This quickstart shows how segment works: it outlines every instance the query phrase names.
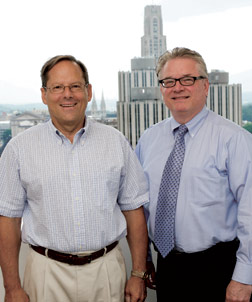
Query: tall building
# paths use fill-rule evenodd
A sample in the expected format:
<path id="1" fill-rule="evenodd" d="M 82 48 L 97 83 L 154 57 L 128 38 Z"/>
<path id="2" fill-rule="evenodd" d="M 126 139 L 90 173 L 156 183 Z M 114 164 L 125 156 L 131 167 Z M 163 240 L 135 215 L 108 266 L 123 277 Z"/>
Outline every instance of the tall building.
<path id="1" fill-rule="evenodd" d="M 133 58 L 131 61 L 131 72 L 118 72 L 119 94 L 119 100 L 117 103 L 117 110 L 118 128 L 128 139 L 133 146 L 135 146 L 140 136 L 145 129 L 167 117 L 170 116 L 170 112 L 163 103 L 155 70 L 158 57 L 166 51 L 166 38 L 163 34 L 163 27 L 161 11 L 161 6 L 151 5 L 145 7 L 144 18 L 144 35 L 141 39 L 141 58 Z"/>
<path id="2" fill-rule="evenodd" d="M 144 16 L 144 35 L 141 39 L 141 56 L 144 57 L 153 57 L 153 56 L 157 58 L 161 55 L 166 51 L 166 38 L 163 34 L 163 27 L 161 11 L 161 6 L 152 5 L 145 7 Z"/>
<path id="3" fill-rule="evenodd" d="M 118 129 L 126 136 L 133 147 L 135 147 L 139 138 L 145 129 L 158 122 L 166 118 L 171 116 L 170 110 L 163 103 L 155 70 L 157 61 L 159 56 L 166 51 L 166 39 L 163 34 L 161 10 L 161 6 L 150 5 L 145 7 L 144 26 L 144 35 L 141 39 L 141 51 L 142 57 L 131 59 L 131 71 L 124 72 L 124 71 L 118 73 L 118 77 L 119 99 L 117 103 L 117 111 Z M 241 125 L 242 121 L 242 97 L 241 84 L 228 84 L 229 76 L 227 72 L 216 70 L 209 72 L 209 81 L 210 83 L 209 92 L 206 103 L 207 107 L 218 114 Z M 153 41 L 160 41 L 157 43 Z"/>
<path id="4" fill-rule="evenodd" d="M 212 70 L 208 75 L 209 82 L 210 84 L 209 91 L 206 104 L 208 108 L 220 115 L 228 119 L 233 121 L 239 125 L 242 125 L 242 84 L 229 84 L 229 73 L 224 71 L 216 70 Z"/>

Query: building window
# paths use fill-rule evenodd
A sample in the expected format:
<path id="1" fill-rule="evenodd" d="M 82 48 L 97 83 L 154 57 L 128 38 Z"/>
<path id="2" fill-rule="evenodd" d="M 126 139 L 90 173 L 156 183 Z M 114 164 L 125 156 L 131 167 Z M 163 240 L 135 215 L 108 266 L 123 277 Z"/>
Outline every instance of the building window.
<path id="1" fill-rule="evenodd" d="M 233 85 L 232 88 L 232 108 L 233 112 L 232 113 L 232 118 L 233 116 L 232 120 L 235 121 L 235 98 L 236 100 L 235 95 L 235 90 Z"/>
<path id="2" fill-rule="evenodd" d="M 219 86 L 218 89 L 218 114 L 221 115 L 222 115 L 222 86 Z"/>
<path id="3" fill-rule="evenodd" d="M 137 71 L 135 72 L 134 73 L 134 87 L 139 87 L 138 73 Z"/>
<path id="4" fill-rule="evenodd" d="M 146 75 L 146 71 L 142 71 L 142 87 L 147 87 L 147 80 Z"/>
<path id="5" fill-rule="evenodd" d="M 158 19 L 157 18 L 153 18 L 153 33 L 156 34 L 158 33 Z"/>
<path id="6" fill-rule="evenodd" d="M 155 125 L 156 121 L 156 107 L 154 102 L 153 104 L 153 122 Z"/>
<path id="7" fill-rule="evenodd" d="M 150 72 L 150 86 L 153 87 L 154 85 L 153 72 Z"/>
<path id="8" fill-rule="evenodd" d="M 129 115 L 129 136 L 128 138 L 131 145 L 132 145 L 132 119 L 131 108 L 131 104 L 129 103 L 128 107 L 129 109 L 129 113 L 128 111 Z"/>
<path id="9" fill-rule="evenodd" d="M 210 89 L 210 108 L 213 112 L 214 110 L 214 86 L 211 86 Z"/>
<path id="10" fill-rule="evenodd" d="M 228 102 L 229 98 L 229 93 L 228 86 L 225 87 L 226 93 L 226 118 L 229 119 L 230 117 L 230 111 L 229 100 Z"/>

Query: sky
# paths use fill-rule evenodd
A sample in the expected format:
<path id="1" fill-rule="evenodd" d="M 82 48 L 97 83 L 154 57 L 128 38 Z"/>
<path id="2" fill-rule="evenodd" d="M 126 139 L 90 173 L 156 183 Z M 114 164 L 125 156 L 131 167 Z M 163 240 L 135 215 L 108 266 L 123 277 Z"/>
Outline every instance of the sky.
<path id="1" fill-rule="evenodd" d="M 103 92 L 107 107 L 113 106 L 118 97 L 118 71 L 130 71 L 130 63 L 132 58 L 141 56 L 141 38 L 144 33 L 144 6 L 149 5 L 161 5 L 163 20 L 163 33 L 166 37 L 168 50 L 178 46 L 188 47 L 199 52 L 205 60 L 209 70 L 216 69 L 228 71 L 230 75 L 230 84 L 234 80 L 239 82 L 239 74 L 247 73 L 247 82 L 243 84 L 243 91 L 252 91 L 252 41 L 251 37 L 252 21 L 252 0 L 182 0 L 178 1 L 158 0 L 96 0 L 92 1 L 80 0 L 21 0 L 2 0 L 0 14 L 0 36 L 1 40 L 0 57 L 0 104 L 21 104 L 41 102 L 40 93 L 40 70 L 45 61 L 58 54 L 69 54 L 73 55 L 87 66 L 91 83 L 98 105 Z"/>

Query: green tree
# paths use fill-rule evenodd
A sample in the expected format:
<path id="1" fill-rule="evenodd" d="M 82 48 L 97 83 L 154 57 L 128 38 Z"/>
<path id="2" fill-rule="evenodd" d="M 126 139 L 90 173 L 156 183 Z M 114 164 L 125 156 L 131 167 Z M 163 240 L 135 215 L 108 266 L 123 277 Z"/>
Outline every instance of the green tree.
<path id="1" fill-rule="evenodd" d="M 0 157 L 5 147 L 11 138 L 12 137 L 11 134 L 11 129 L 6 129 L 3 133 L 2 137 L 3 143 L 2 147 L 0 149 Z"/>
<path id="2" fill-rule="evenodd" d="M 246 123 L 243 127 L 245 129 L 251 133 L 252 133 L 252 123 L 250 122 Z"/>
<path id="3" fill-rule="evenodd" d="M 252 104 L 247 104 L 249 105 L 244 105 L 242 108 L 242 118 L 244 121 L 248 121 L 252 122 Z"/>

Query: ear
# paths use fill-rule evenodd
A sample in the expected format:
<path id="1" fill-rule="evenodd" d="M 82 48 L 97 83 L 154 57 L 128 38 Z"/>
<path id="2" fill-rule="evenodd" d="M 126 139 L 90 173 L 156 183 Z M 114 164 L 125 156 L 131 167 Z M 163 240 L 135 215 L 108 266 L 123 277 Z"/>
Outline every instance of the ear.
<path id="1" fill-rule="evenodd" d="M 165 88 L 160 84 L 159 83 L 160 88 L 159 86 L 162 96 L 163 96 L 166 90 L 166 88 Z"/>
<path id="2" fill-rule="evenodd" d="M 204 79 L 206 80 L 202 80 L 204 81 L 205 95 L 208 96 L 209 84 L 209 80 L 208 79 Z"/>
<path id="3" fill-rule="evenodd" d="M 88 94 L 88 102 L 90 102 L 92 98 L 92 86 L 90 83 L 87 88 Z"/>
<path id="4" fill-rule="evenodd" d="M 47 105 L 47 101 L 46 94 L 46 92 L 47 94 L 46 89 L 42 88 L 40 89 L 41 91 L 41 97 L 44 104 Z"/>

